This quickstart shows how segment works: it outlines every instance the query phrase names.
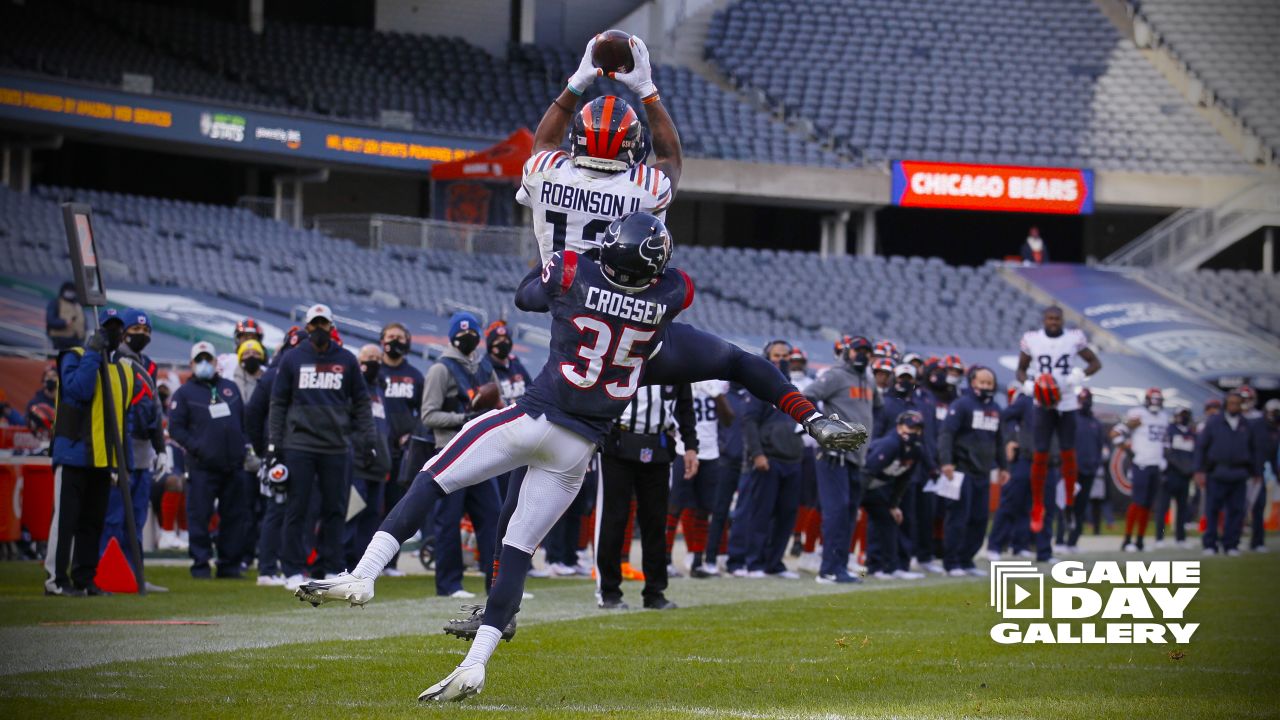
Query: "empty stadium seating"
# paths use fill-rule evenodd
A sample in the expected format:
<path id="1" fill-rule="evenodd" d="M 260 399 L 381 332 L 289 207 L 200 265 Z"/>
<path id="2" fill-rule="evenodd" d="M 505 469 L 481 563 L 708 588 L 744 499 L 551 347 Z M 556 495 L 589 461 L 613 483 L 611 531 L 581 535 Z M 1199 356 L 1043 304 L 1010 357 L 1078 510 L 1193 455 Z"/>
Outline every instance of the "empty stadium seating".
<path id="1" fill-rule="evenodd" d="M 410 112 L 421 130 L 499 139 L 518 127 L 534 127 L 577 63 L 577 55 L 563 50 L 525 46 L 514 48 L 506 61 L 460 39 L 380 32 L 357 28 L 271 23 L 257 36 L 245 26 L 186 9 L 111 0 L 81 0 L 0 7 L 6 42 L 0 45 L 0 65 L 118 86 L 123 71 L 153 75 L 157 91 L 373 123 L 384 109 Z M 659 64 L 654 73 L 690 156 L 767 162 L 835 166 L 848 163 L 812 142 L 792 134 L 782 124 L 686 69 Z M 615 92 L 626 94 L 619 83 L 604 83 Z"/>
<path id="2" fill-rule="evenodd" d="M 999 0 L 903 0 L 896 2 L 830 2 L 826 0 L 740 0 L 715 15 L 708 36 L 706 55 L 738 84 L 760 90 L 790 116 L 805 118 L 863 162 L 909 159 L 1076 166 L 1168 173 L 1247 173 L 1240 157 L 1109 22 L 1091 0 L 1010 3 Z"/>
<path id="3" fill-rule="evenodd" d="M 1224 269 L 1220 270 L 1203 269 L 1190 272 L 1149 270 L 1144 272 L 1147 280 L 1167 291 L 1180 296 L 1228 321 L 1246 326 L 1245 329 L 1268 333 L 1271 341 L 1280 341 L 1280 276 L 1255 271 Z"/>
<path id="4" fill-rule="evenodd" d="M 57 202 L 73 200 L 91 203 L 105 264 L 114 281 L 195 290 L 251 299 L 266 298 L 368 305 L 375 290 L 391 291 L 407 306 L 442 311 L 460 303 L 483 308 L 489 316 L 545 325 L 545 316 L 522 314 L 511 305 L 514 289 L 530 265 L 524 258 L 399 248 L 371 250 L 310 230 L 297 230 L 242 209 L 59 187 L 40 187 L 30 196 L 0 188 L 0 267 L 21 276 L 59 278 L 67 275 L 66 244 Z M 935 258 L 822 258 L 812 253 L 732 248 L 679 247 L 674 260 L 695 278 L 700 294 L 687 319 L 725 336 L 766 335 L 798 338 L 820 336 L 824 328 L 893 338 L 905 343 L 972 347 L 1013 347 L 1021 330 L 1034 326 L 1037 315 L 1032 302 L 998 277 L 993 268 L 952 267 Z"/>
<path id="5" fill-rule="evenodd" d="M 1186 0 L 1130 0 L 1134 9 L 1160 36 L 1163 42 L 1234 112 L 1251 128 L 1258 132 L 1274 153 L 1280 154 L 1280 44 L 1276 38 L 1280 30 L 1280 5 L 1272 0 L 1219 0 L 1209 3 Z"/>

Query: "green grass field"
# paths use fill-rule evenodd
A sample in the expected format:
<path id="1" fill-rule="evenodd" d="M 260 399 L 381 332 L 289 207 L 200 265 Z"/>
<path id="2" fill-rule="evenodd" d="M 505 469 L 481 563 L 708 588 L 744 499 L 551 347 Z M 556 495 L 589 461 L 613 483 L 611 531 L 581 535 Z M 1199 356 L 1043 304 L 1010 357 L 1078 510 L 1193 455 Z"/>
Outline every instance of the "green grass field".
<path id="1" fill-rule="evenodd" d="M 594 609 L 590 582 L 557 580 L 532 581 L 515 641 L 502 644 L 492 660 L 484 693 L 460 705 L 420 707 L 416 695 L 457 665 L 467 645 L 438 632 L 457 601 L 428 597 L 430 578 L 383 579 L 368 609 L 303 606 L 279 588 L 259 588 L 246 581 L 195 582 L 177 567 L 152 568 L 151 578 L 173 590 L 163 595 L 75 600 L 40 596 L 42 571 L 32 563 L 0 565 L 0 716 L 7 718 L 90 717 L 446 717 L 831 718 L 862 717 L 1231 718 L 1280 716 L 1280 624 L 1276 619 L 1280 557 L 1254 556 L 1205 560 L 1202 589 L 1187 614 L 1202 627 L 1188 646 L 1001 646 L 986 636 L 997 615 L 987 604 L 986 580 L 932 580 L 915 583 L 870 582 L 854 589 L 819 587 L 810 580 L 675 580 L 668 595 L 685 606 L 674 612 L 633 611 L 610 615 Z M 177 619 L 211 621 L 217 625 L 68 625 L 75 620 Z M 638 584 L 626 584 L 631 599 L 638 601 Z"/>

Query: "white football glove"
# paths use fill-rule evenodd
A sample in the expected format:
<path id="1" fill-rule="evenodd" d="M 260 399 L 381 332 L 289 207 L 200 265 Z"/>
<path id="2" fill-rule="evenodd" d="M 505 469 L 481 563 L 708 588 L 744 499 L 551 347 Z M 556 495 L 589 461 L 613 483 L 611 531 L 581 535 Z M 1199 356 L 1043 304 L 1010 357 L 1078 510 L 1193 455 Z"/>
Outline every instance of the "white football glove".
<path id="1" fill-rule="evenodd" d="M 590 86 L 596 78 L 602 75 L 603 71 L 593 65 L 592 54 L 595 41 L 595 35 L 588 42 L 578 68 L 568 80 L 568 88 L 578 95 L 582 95 Z"/>
<path id="2" fill-rule="evenodd" d="M 1034 397 L 1034 393 L 1035 381 L 1029 378 L 1022 384 L 1022 393 L 1027 396 Z"/>
<path id="3" fill-rule="evenodd" d="M 1067 384 L 1074 386 L 1081 386 L 1086 382 L 1087 377 L 1081 368 L 1075 367 L 1070 372 L 1067 379 Z"/>
<path id="4" fill-rule="evenodd" d="M 639 36 L 633 35 L 630 40 L 634 66 L 631 72 L 621 73 L 610 73 L 610 77 L 617 80 L 633 91 L 642 100 L 656 94 L 658 90 L 652 79 L 652 71 L 647 47 Z"/>
<path id="5" fill-rule="evenodd" d="M 168 452 L 156 453 L 150 465 L 151 472 L 154 478 L 160 478 L 169 473 L 172 468 L 172 464 Z"/>

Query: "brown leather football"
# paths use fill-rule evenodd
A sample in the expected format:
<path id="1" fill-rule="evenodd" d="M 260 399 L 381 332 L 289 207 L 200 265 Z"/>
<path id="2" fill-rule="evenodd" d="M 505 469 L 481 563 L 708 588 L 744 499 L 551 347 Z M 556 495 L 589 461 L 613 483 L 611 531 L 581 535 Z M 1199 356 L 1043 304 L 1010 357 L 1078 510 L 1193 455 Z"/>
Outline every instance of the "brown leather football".
<path id="1" fill-rule="evenodd" d="M 612 72 L 629 72 L 634 69 L 634 61 L 629 43 L 631 35 L 620 30 L 612 29 L 599 34 L 596 38 L 592 53 L 592 61 L 594 66 L 603 70 L 606 75 Z"/>
<path id="2" fill-rule="evenodd" d="M 497 384 L 493 382 L 489 382 L 478 387 L 472 397 L 471 404 L 472 409 L 481 411 L 490 410 L 501 406 L 501 396 L 499 388 Z"/>

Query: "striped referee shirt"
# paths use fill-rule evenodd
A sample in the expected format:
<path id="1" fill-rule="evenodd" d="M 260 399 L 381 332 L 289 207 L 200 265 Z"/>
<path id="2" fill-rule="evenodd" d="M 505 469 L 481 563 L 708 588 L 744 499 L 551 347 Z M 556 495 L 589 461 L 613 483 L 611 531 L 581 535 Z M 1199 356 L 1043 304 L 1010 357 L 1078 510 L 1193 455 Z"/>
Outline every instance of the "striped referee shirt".
<path id="1" fill-rule="evenodd" d="M 676 428 L 685 448 L 698 449 L 691 385 L 685 384 L 678 386 L 641 386 L 631 401 L 619 417 L 617 423 L 621 430 L 638 434 L 660 434 Z"/>

